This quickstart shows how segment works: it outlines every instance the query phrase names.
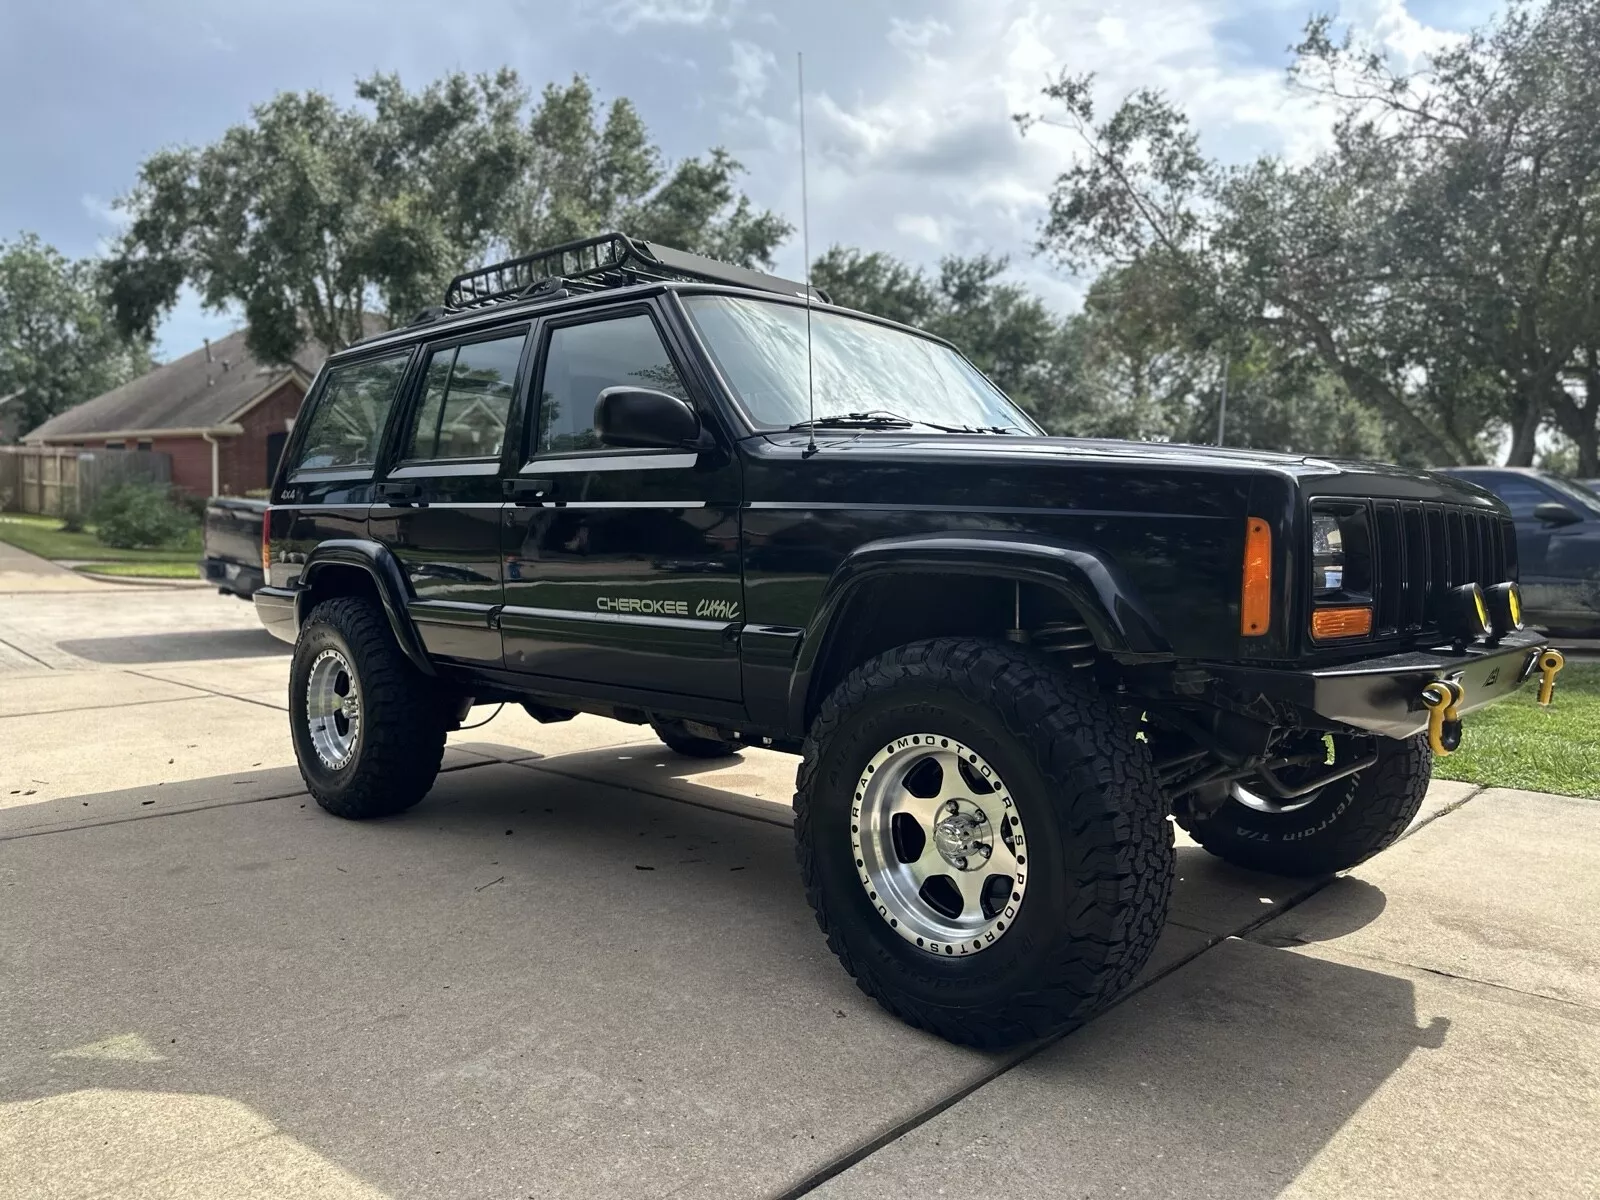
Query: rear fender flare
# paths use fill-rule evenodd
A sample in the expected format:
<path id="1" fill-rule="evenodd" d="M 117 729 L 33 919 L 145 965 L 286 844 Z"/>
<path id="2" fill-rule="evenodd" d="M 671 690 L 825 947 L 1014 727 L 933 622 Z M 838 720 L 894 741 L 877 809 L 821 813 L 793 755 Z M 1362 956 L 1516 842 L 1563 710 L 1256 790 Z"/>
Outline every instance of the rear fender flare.
<path id="1" fill-rule="evenodd" d="M 318 574 L 332 567 L 352 567 L 366 572 L 372 580 L 390 626 L 403 653 L 425 675 L 434 676 L 436 672 L 423 648 L 407 609 L 410 590 L 404 574 L 394 555 L 380 543 L 359 539 L 333 539 L 319 544 L 308 556 L 301 574 L 296 599 L 296 627 L 302 625 L 309 614 L 310 605 Z"/>
<path id="2" fill-rule="evenodd" d="M 1041 585 L 1060 594 L 1077 610 L 1099 649 L 1112 655 L 1162 656 L 1170 654 L 1169 643 L 1117 565 L 1091 546 L 1021 537 L 932 534 L 880 540 L 860 546 L 839 565 L 825 587 L 815 615 L 801 644 L 790 694 L 791 727 L 804 731 L 807 713 L 820 698 L 811 695 L 812 677 L 837 631 L 836 621 L 857 589 L 874 578 L 893 573 L 952 574 L 978 575 Z"/>

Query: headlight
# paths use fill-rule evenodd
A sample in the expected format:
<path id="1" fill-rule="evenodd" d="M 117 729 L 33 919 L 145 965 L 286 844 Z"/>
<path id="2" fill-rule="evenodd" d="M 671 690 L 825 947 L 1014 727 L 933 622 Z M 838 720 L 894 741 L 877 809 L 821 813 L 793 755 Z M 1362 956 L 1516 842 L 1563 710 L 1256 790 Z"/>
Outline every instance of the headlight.
<path id="1" fill-rule="evenodd" d="M 1345 560 L 1342 536 L 1338 517 L 1331 513 L 1315 513 L 1312 517 L 1312 549 L 1315 592 L 1319 595 L 1341 591 L 1344 585 Z"/>
<path id="2" fill-rule="evenodd" d="M 1320 502 L 1312 511 L 1310 521 L 1313 599 L 1319 603 L 1340 600 L 1370 601 L 1372 591 L 1370 537 L 1367 509 L 1364 505 L 1334 502 Z"/>

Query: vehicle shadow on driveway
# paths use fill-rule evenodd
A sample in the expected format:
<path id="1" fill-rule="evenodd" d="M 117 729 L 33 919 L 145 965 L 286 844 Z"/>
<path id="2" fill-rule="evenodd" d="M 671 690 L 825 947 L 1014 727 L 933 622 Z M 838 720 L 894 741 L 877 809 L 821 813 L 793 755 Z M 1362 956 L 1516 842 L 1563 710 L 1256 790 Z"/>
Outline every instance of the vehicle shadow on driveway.
<path id="1" fill-rule="evenodd" d="M 142 664 L 199 660 L 275 656 L 288 656 L 293 647 L 273 637 L 263 629 L 229 630 L 192 631 L 65 640 L 57 644 L 62 651 L 93 662 L 108 664 Z"/>
<path id="2" fill-rule="evenodd" d="M 1084 1153 L 1165 1154 L 1162 1177 L 1182 1195 L 1211 1190 L 1192 1157 L 1243 1183 L 1229 1195 L 1273 1195 L 1263 1181 L 1291 1178 L 1424 1039 L 1404 980 L 1265 947 L 1229 941 L 997 1080 L 1020 1056 L 975 1054 L 902 1026 L 858 993 L 826 949 L 797 883 L 789 832 L 774 825 L 540 768 L 562 759 L 451 770 L 422 804 L 402 817 L 362 824 L 335 821 L 302 794 L 16 839 L 6 845 L 10 986 L 0 993 L 0 1102 L 107 1088 L 228 1098 L 365 1183 L 395 1195 L 770 1195 L 795 1187 L 976 1087 L 971 1104 L 1022 1076 L 1034 1080 L 1036 1108 L 1003 1117 L 1030 1126 L 1045 1147 L 1076 1139 Z M 153 1053 L 119 1057 L 78 1051 L 130 1035 Z M 106 1131 L 104 1158 L 115 1161 L 120 1130 Z M 1259 907 L 1259 879 L 1242 877 L 1242 892 Z M 48 1137 L 23 1152 L 49 1158 Z"/>

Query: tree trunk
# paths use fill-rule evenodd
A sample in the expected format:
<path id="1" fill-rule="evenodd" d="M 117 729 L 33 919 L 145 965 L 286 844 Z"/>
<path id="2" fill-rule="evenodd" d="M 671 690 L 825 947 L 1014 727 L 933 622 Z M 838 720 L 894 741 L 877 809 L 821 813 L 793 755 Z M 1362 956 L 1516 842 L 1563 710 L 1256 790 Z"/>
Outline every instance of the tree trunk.
<path id="1" fill-rule="evenodd" d="M 1540 407 L 1520 392 L 1514 399 L 1512 415 L 1512 440 L 1505 466 L 1527 467 L 1532 465 L 1537 443 L 1537 433 L 1541 422 L 1542 412 Z"/>

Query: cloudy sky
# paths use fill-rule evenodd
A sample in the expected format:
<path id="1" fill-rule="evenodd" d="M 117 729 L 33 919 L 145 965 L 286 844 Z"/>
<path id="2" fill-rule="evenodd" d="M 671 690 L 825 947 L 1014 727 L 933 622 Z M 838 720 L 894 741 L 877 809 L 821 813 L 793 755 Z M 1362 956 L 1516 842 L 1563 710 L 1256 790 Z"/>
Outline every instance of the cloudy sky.
<path id="1" fill-rule="evenodd" d="M 532 85 L 586 74 L 605 97 L 631 96 L 669 157 L 683 157 L 724 144 L 747 166 L 747 192 L 799 222 L 794 53 L 806 54 L 813 251 L 838 242 L 885 250 L 931 266 L 945 253 L 990 250 L 1011 254 L 1015 275 L 1066 308 L 1079 297 L 1075 283 L 1029 253 L 1052 181 L 1069 159 L 1071 145 L 1047 129 L 1019 138 L 1009 115 L 1034 106 L 1039 87 L 1062 66 L 1098 72 L 1108 101 L 1142 84 L 1164 88 L 1192 114 L 1212 152 L 1236 160 L 1264 151 L 1314 152 L 1326 128 L 1284 85 L 1286 50 L 1311 10 L 1329 10 L 1409 57 L 1491 14 L 1490 0 L 1164 0 L 1117 4 L 1110 0 L 186 0 L 0 0 L 0 239 L 31 229 L 69 255 L 93 254 L 117 224 L 110 202 L 130 186 L 140 160 L 163 145 L 209 142 L 275 91 L 318 88 L 348 99 L 354 77 L 384 69 L 418 85 L 450 69 L 487 70 L 509 63 Z M 161 352 L 178 355 L 237 324 L 186 299 L 161 329 Z M 800 272 L 798 236 L 780 254 L 780 270 Z"/>

